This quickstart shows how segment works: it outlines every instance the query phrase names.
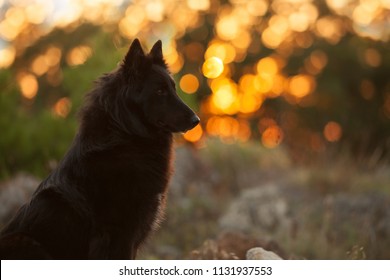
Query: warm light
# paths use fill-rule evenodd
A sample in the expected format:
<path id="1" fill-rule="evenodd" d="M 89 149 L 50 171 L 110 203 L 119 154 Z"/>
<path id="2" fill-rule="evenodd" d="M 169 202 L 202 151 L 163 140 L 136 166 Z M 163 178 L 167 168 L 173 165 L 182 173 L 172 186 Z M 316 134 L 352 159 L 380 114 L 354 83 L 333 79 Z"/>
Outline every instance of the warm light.
<path id="1" fill-rule="evenodd" d="M 0 69 L 9 67 L 14 61 L 16 53 L 15 49 L 11 46 L 4 49 L 0 49 Z"/>
<path id="2" fill-rule="evenodd" d="M 240 112 L 245 113 L 252 113 L 258 110 L 260 107 L 262 103 L 262 99 L 259 97 L 252 94 L 243 94 L 240 99 Z"/>
<path id="3" fill-rule="evenodd" d="M 273 78 L 274 77 L 265 75 L 261 76 L 259 75 L 255 77 L 254 81 L 254 85 L 257 91 L 258 91 L 263 94 L 268 92 L 272 89 L 273 85 Z"/>
<path id="4" fill-rule="evenodd" d="M 216 25 L 216 30 L 219 37 L 224 40 L 228 41 L 233 39 L 236 38 L 240 31 L 238 18 L 232 15 L 228 16 L 225 16 L 219 19 L 219 20 Z"/>
<path id="5" fill-rule="evenodd" d="M 196 76 L 191 74 L 185 74 L 180 80 L 180 88 L 186 93 L 191 94 L 197 91 L 199 87 L 199 82 Z"/>
<path id="6" fill-rule="evenodd" d="M 381 4 L 383 7 L 383 8 L 390 9 L 390 0 L 380 0 Z"/>
<path id="7" fill-rule="evenodd" d="M 56 66 L 60 61 L 62 53 L 61 49 L 57 47 L 49 47 L 46 52 L 45 56 L 44 56 L 46 64 L 51 67 Z"/>
<path id="8" fill-rule="evenodd" d="M 140 24 L 144 21 L 146 14 L 145 16 L 145 11 L 143 8 L 143 7 L 136 5 L 129 5 L 127 9 L 126 10 L 126 17 L 130 24 L 138 25 Z"/>
<path id="9" fill-rule="evenodd" d="M 215 42 L 210 45 L 207 49 L 205 53 L 205 59 L 207 59 L 213 57 L 217 57 L 221 59 L 226 64 L 231 62 L 235 59 L 236 55 L 236 51 L 234 47 L 231 45 L 227 43 L 221 43 Z"/>
<path id="10" fill-rule="evenodd" d="M 353 12 L 352 17 L 354 21 L 355 22 L 361 25 L 369 25 L 374 19 L 376 15 L 377 17 L 380 6 L 380 5 L 379 1 L 369 0 L 371 1 L 363 1 L 355 8 Z"/>
<path id="11" fill-rule="evenodd" d="M 275 15 L 270 18 L 269 23 L 269 27 L 264 30 L 261 37 L 262 41 L 266 47 L 273 49 L 277 48 L 286 38 L 290 32 L 290 28 L 288 20 L 286 17 L 279 15 Z"/>
<path id="12" fill-rule="evenodd" d="M 248 141 L 251 135 L 251 130 L 248 121 L 244 120 L 239 120 L 239 129 L 237 133 L 237 136 L 240 141 L 244 142 Z"/>
<path id="13" fill-rule="evenodd" d="M 257 66 L 257 71 L 261 76 L 265 75 L 266 76 L 272 76 L 278 73 L 278 65 L 275 59 L 271 57 L 266 57 L 258 61 L 256 68 Z"/>
<path id="14" fill-rule="evenodd" d="M 33 24 L 38 24 L 36 25 L 43 23 L 45 19 L 47 14 L 50 13 L 47 11 L 51 9 L 47 7 L 48 6 L 46 2 L 46 7 L 45 6 L 42 2 L 42 4 L 36 3 L 31 3 L 30 5 L 25 8 L 25 10 L 26 16 L 28 21 Z"/>
<path id="15" fill-rule="evenodd" d="M 331 142 L 335 142 L 339 141 L 342 135 L 342 129 L 340 125 L 336 122 L 330 121 L 325 125 L 323 133 L 327 141 Z"/>
<path id="16" fill-rule="evenodd" d="M 133 39 L 146 22 L 146 16 L 145 11 L 142 7 L 135 5 L 131 5 L 127 8 L 126 12 L 126 16 L 120 20 L 118 25 L 120 33 L 124 36 Z"/>
<path id="17" fill-rule="evenodd" d="M 323 51 L 317 50 L 315 51 L 313 51 L 310 56 L 310 61 L 313 66 L 317 69 L 320 70 L 325 67 L 328 61 L 327 55 Z"/>
<path id="18" fill-rule="evenodd" d="M 251 36 L 249 32 L 245 30 L 243 30 L 231 41 L 234 46 L 235 47 L 243 50 L 247 49 L 251 42 Z"/>
<path id="19" fill-rule="evenodd" d="M 297 75 L 293 77 L 292 77 L 289 84 L 289 88 L 291 95 L 292 95 L 298 98 L 301 98 L 309 94 L 313 91 L 315 86 L 315 82 L 314 80 L 311 76 L 307 75 Z"/>
<path id="20" fill-rule="evenodd" d="M 268 96 L 272 97 L 276 97 L 283 93 L 285 89 L 286 78 L 282 75 L 275 75 L 273 79 L 273 85 L 270 93 L 268 93 Z"/>
<path id="21" fill-rule="evenodd" d="M 282 42 L 284 38 L 279 34 L 278 34 L 271 29 L 269 28 L 268 28 L 264 30 L 261 36 L 262 41 L 267 48 L 273 49 L 277 48 Z"/>
<path id="22" fill-rule="evenodd" d="M 303 13 L 291 13 L 288 19 L 289 21 L 289 25 L 291 29 L 298 32 L 302 32 L 308 29 L 309 25 L 309 19 L 307 15 Z"/>
<path id="23" fill-rule="evenodd" d="M 274 148 L 278 146 L 282 142 L 283 138 L 283 132 L 279 126 L 275 125 L 274 125 L 265 129 L 265 130 L 262 134 L 261 140 L 263 145 L 268 148 Z"/>
<path id="24" fill-rule="evenodd" d="M 276 122 L 273 118 L 264 117 L 260 119 L 258 123 L 258 129 L 260 133 L 262 133 L 269 127 L 278 125 L 276 123 Z"/>
<path id="25" fill-rule="evenodd" d="M 228 109 L 234 102 L 236 98 L 236 90 L 230 85 L 224 85 L 226 86 L 222 86 L 212 94 L 212 99 L 213 102 L 219 109 L 224 110 Z"/>
<path id="26" fill-rule="evenodd" d="M 187 0 L 188 7 L 191 9 L 196 10 L 205 11 L 209 9 L 210 7 L 210 1 L 208 0 Z"/>
<path id="27" fill-rule="evenodd" d="M 206 60 L 202 67 L 202 71 L 205 77 L 210 78 L 216 78 L 221 75 L 224 69 L 224 67 L 223 63 L 221 59 L 217 57 L 211 57 L 207 59 Z"/>
<path id="28" fill-rule="evenodd" d="M 71 107 L 71 102 L 68 97 L 64 97 L 60 99 L 59 99 L 54 106 L 54 113 L 59 116 L 64 118 L 69 114 Z"/>
<path id="29" fill-rule="evenodd" d="M 247 1 L 247 10 L 249 13 L 250 14 L 254 16 L 262 16 L 267 12 L 268 8 L 268 2 L 264 0 L 250 0 L 252 1 Z"/>
<path id="30" fill-rule="evenodd" d="M 49 68 L 49 66 L 46 62 L 45 57 L 46 56 L 40 55 L 36 57 L 32 63 L 31 68 L 35 75 L 40 76 L 47 72 Z"/>
<path id="31" fill-rule="evenodd" d="M 334 44 L 338 43 L 340 39 L 343 34 L 343 30 L 342 29 L 343 23 L 341 20 L 331 16 L 327 16 L 319 19 L 316 23 L 316 28 L 318 35 L 326 39 L 331 43 Z"/>
<path id="32" fill-rule="evenodd" d="M 234 118 L 230 117 L 222 117 L 219 124 L 220 125 L 219 129 L 219 133 L 221 137 L 226 138 L 234 137 L 238 133 L 239 129 L 239 125 L 238 121 Z"/>
<path id="33" fill-rule="evenodd" d="M 372 67 L 376 67 L 380 66 L 381 62 L 382 62 L 382 58 L 381 54 L 377 50 L 373 48 L 370 48 L 366 50 L 364 54 L 365 61 L 367 64 L 368 65 Z"/>
<path id="34" fill-rule="evenodd" d="M 25 13 L 22 8 L 12 7 L 8 9 L 5 16 L 6 16 L 6 18 L 14 28 L 20 29 L 21 28 L 24 23 L 25 25 L 26 17 Z"/>
<path id="35" fill-rule="evenodd" d="M 31 74 L 21 74 L 18 78 L 18 80 L 22 95 L 26 98 L 29 99 L 33 99 L 36 95 L 38 91 L 38 82 L 35 76 Z"/>
<path id="36" fill-rule="evenodd" d="M 224 140 L 234 139 L 240 132 L 240 123 L 235 118 L 224 116 L 226 117 L 218 117 L 214 116 L 209 119 L 206 127 L 207 131 L 210 135 L 219 136 Z M 243 138 L 245 135 L 245 129 L 243 126 L 242 130 Z"/>
<path id="37" fill-rule="evenodd" d="M 279 15 L 274 15 L 270 18 L 269 23 L 269 28 L 273 33 L 278 35 L 280 37 L 284 36 L 289 30 L 290 26 L 289 27 L 289 22 L 287 18 L 283 16 Z"/>
<path id="38" fill-rule="evenodd" d="M 53 5 L 54 5 L 52 1 L 45 1 L 45 5 L 43 7 L 47 10 L 47 14 L 51 14 L 52 16 L 51 20 L 55 20 L 55 25 L 59 27 L 65 27 L 71 23 L 75 22 L 75 21 L 81 17 L 83 13 L 83 9 L 85 8 L 86 11 L 88 11 L 87 7 L 84 7 L 81 1 L 61 1 L 61 9 L 55 9 Z M 50 8 L 47 8 L 48 4 Z"/>
<path id="39" fill-rule="evenodd" d="M 80 65 L 85 63 L 87 59 L 91 56 L 92 52 L 92 50 L 90 47 L 86 46 L 79 46 L 74 48 L 68 53 L 67 58 L 67 63 L 72 66 Z"/>
<path id="40" fill-rule="evenodd" d="M 182 68 L 184 64 L 183 56 L 179 55 L 178 54 L 177 59 L 170 63 L 168 63 L 169 69 L 171 73 L 175 74 L 179 72 Z"/>
<path id="41" fill-rule="evenodd" d="M 326 0 L 328 6 L 333 9 L 337 11 L 338 10 L 340 10 L 347 6 L 347 4 L 351 1 L 349 0 Z"/>
<path id="42" fill-rule="evenodd" d="M 245 74 L 240 78 L 239 82 L 239 86 L 241 91 L 245 92 L 249 91 L 254 93 L 255 92 L 254 85 L 254 80 L 256 76 L 252 74 Z"/>
<path id="43" fill-rule="evenodd" d="M 4 21 L 0 21 L 0 39 L 1 37 L 8 41 L 12 41 L 17 37 L 19 33 L 19 29 L 12 25 L 10 21 L 8 20 L 2 20 Z"/>
<path id="44" fill-rule="evenodd" d="M 160 22 L 163 20 L 164 16 L 164 10 L 165 12 L 164 4 L 160 1 L 157 0 L 148 2 L 147 3 L 145 7 L 146 17 L 151 21 L 156 22 Z"/>
<path id="45" fill-rule="evenodd" d="M 203 130 L 200 124 L 199 124 L 192 129 L 184 134 L 184 137 L 187 141 L 192 142 L 196 142 L 200 140 L 203 134 Z"/>
<path id="46" fill-rule="evenodd" d="M 177 52 L 175 42 L 171 42 L 164 51 L 164 59 L 167 64 L 168 64 L 169 68 L 172 73 L 178 73 L 181 69 L 184 63 L 182 56 Z"/>

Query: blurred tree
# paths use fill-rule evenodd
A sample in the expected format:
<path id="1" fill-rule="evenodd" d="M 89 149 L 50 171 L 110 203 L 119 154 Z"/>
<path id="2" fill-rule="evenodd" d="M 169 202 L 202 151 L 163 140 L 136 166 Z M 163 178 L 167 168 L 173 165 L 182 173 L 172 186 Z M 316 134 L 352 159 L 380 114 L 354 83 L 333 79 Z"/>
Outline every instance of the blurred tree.
<path id="1" fill-rule="evenodd" d="M 387 31 L 389 7 L 386 1 L 268 1 L 264 0 L 252 1 L 183 1 L 173 5 L 169 0 L 150 3 L 121 1 L 120 5 L 100 1 L 75 4 L 64 9 L 53 2 L 53 15 L 45 14 L 38 3 L 36 7 L 9 2 L 0 7 L 0 68 L 0 80 L 2 91 L 0 97 L 1 159 L 0 176 L 6 176 L 22 169 L 30 171 L 43 176 L 64 153 L 74 134 L 76 127 L 75 117 L 84 95 L 92 86 L 92 81 L 106 71 L 115 68 L 133 38 L 138 37 L 149 47 L 157 39 L 163 39 L 165 56 L 178 85 L 178 92 L 192 107 L 200 110 L 202 125 L 184 138 L 192 142 L 201 141 L 206 135 L 219 137 L 225 142 L 256 140 L 268 148 L 285 145 L 297 161 L 306 162 L 333 151 L 348 151 L 352 156 L 388 161 L 390 150 L 390 56 Z"/>

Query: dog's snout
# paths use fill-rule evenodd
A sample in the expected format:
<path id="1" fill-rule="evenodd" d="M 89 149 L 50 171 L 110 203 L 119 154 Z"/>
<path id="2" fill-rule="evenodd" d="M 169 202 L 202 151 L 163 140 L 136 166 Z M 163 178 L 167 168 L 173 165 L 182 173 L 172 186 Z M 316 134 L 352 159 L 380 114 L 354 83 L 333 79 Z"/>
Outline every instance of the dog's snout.
<path id="1" fill-rule="evenodd" d="M 191 121 L 194 128 L 197 124 L 199 124 L 200 120 L 200 118 L 196 115 L 194 115 L 191 119 Z"/>

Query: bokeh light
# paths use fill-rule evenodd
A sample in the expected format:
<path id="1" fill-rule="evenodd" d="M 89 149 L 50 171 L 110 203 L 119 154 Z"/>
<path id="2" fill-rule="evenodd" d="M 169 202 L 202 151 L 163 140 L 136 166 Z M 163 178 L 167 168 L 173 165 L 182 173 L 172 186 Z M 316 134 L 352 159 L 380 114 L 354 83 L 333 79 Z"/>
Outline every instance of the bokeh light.
<path id="1" fill-rule="evenodd" d="M 210 78 L 216 78 L 221 75 L 224 69 L 224 66 L 222 61 L 220 58 L 213 56 L 209 58 L 207 58 L 202 67 L 202 71 L 205 77 Z"/>
<path id="2" fill-rule="evenodd" d="M 37 95 L 38 89 L 38 82 L 35 76 L 31 74 L 25 73 L 21 73 L 18 77 L 18 81 L 21 92 L 24 97 L 28 99 L 32 99 Z"/>
<path id="3" fill-rule="evenodd" d="M 194 93 L 198 90 L 199 86 L 199 82 L 197 77 L 195 75 L 191 74 L 187 74 L 183 76 L 182 77 L 179 83 L 180 87 L 185 93 L 190 94 Z"/>
<path id="4" fill-rule="evenodd" d="M 300 75 L 293 76 L 290 80 L 289 84 L 289 88 L 290 94 L 294 96 L 295 97 L 300 98 L 304 97 L 309 94 L 314 90 L 315 86 L 315 81 L 312 76 L 304 75 L 300 74 Z"/>
<path id="5" fill-rule="evenodd" d="M 164 58 L 182 93 L 191 94 L 198 93 L 188 98 L 199 107 L 205 131 L 200 126 L 183 138 L 194 143 L 207 134 L 216 136 L 228 141 L 232 139 L 245 141 L 253 137 L 260 138 L 265 147 L 274 147 L 293 138 L 284 136 L 295 131 L 285 124 L 309 123 L 302 115 L 294 121 L 268 124 L 258 132 L 252 133 L 253 127 L 264 119 L 278 119 L 275 117 L 285 105 L 294 112 L 306 107 L 329 110 L 332 98 L 341 92 L 350 90 L 364 103 L 381 107 L 375 114 L 384 120 L 390 115 L 388 94 L 390 86 L 384 82 L 378 82 L 377 72 L 389 63 L 385 50 L 390 38 L 389 25 L 390 0 L 327 0 L 322 3 L 310 0 L 286 1 L 250 0 L 246 1 L 236 0 L 223 1 L 199 0 L 174 1 L 168 0 L 139 1 L 117 0 L 75 1 L 71 0 L 57 1 L 0 1 L 0 68 L 17 72 L 16 79 L 25 103 L 32 107 L 41 104 L 50 104 L 55 115 L 65 117 L 71 101 L 62 98 L 70 93 L 59 90 L 67 76 L 66 68 L 85 64 L 95 53 L 95 48 L 103 39 L 92 36 L 92 31 L 83 31 L 76 36 L 77 40 L 64 42 L 60 36 L 53 41 L 45 41 L 50 34 L 72 34 L 88 25 L 99 27 L 109 44 L 104 51 L 115 48 L 120 52 L 137 36 L 148 49 L 158 38 L 163 41 Z M 335 122 L 330 122 L 324 128 L 321 122 L 317 131 L 298 132 L 307 135 L 293 141 L 307 141 L 314 150 L 321 150 L 327 142 L 336 142 L 348 130 Z M 350 52 L 343 50 L 343 64 L 348 65 L 352 60 L 359 62 L 353 66 L 363 68 L 362 73 L 352 86 L 347 86 L 348 80 L 338 81 L 333 76 L 330 82 L 326 80 L 333 72 L 337 72 L 339 62 L 333 59 L 338 45 L 349 46 Z"/>
<path id="6" fill-rule="evenodd" d="M 54 106 L 54 113 L 58 116 L 64 118 L 69 114 L 71 107 L 71 102 L 68 97 L 63 97 L 56 102 Z"/>
<path id="7" fill-rule="evenodd" d="M 14 61 L 16 53 L 15 49 L 11 46 L 3 49 L 0 49 L 0 69 L 3 68 L 8 68 Z"/>
<path id="8" fill-rule="evenodd" d="M 268 127 L 267 127 L 262 134 L 261 139 L 262 144 L 266 147 L 269 148 L 274 148 L 281 144 L 284 135 L 282 130 L 279 126 L 275 125 L 273 125 Z"/>
<path id="9" fill-rule="evenodd" d="M 190 142 L 197 142 L 202 138 L 203 132 L 202 126 L 199 124 L 192 129 L 184 134 L 184 139 L 185 139 Z"/>
<path id="10" fill-rule="evenodd" d="M 323 132 L 325 139 L 330 142 L 335 142 L 339 141 L 342 135 L 342 128 L 339 123 L 333 121 L 329 121 L 325 126 Z"/>
<path id="11" fill-rule="evenodd" d="M 235 60 L 236 55 L 236 51 L 234 47 L 230 44 L 221 42 L 213 42 L 207 49 L 205 53 L 205 58 L 208 59 L 214 57 L 216 57 L 223 61 L 226 64 L 230 63 Z"/>
<path id="12" fill-rule="evenodd" d="M 75 66 L 80 65 L 85 63 L 88 58 L 92 55 L 92 50 L 89 46 L 85 46 L 84 45 L 73 48 L 67 55 L 67 59 L 66 57 L 67 63 L 71 66 Z"/>

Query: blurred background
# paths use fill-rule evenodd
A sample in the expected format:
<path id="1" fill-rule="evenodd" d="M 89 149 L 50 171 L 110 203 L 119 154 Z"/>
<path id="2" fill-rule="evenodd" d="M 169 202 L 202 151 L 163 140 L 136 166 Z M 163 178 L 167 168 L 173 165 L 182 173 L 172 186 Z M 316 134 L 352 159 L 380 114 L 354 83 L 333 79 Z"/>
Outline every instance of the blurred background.
<path id="1" fill-rule="evenodd" d="M 162 39 L 164 55 L 176 82 L 178 93 L 201 117 L 201 124 L 186 134 L 176 136 L 176 171 L 172 181 L 166 220 L 141 253 L 140 258 L 148 259 L 217 258 L 245 258 L 246 249 L 259 246 L 276 252 L 284 258 L 313 259 L 390 259 L 390 57 L 390 0 L 232 0 L 228 1 L 206 0 L 0 0 L 0 227 L 4 224 L 64 155 L 77 129 L 77 112 L 96 78 L 116 67 L 134 38 L 139 38 L 147 49 L 157 40 Z"/>

